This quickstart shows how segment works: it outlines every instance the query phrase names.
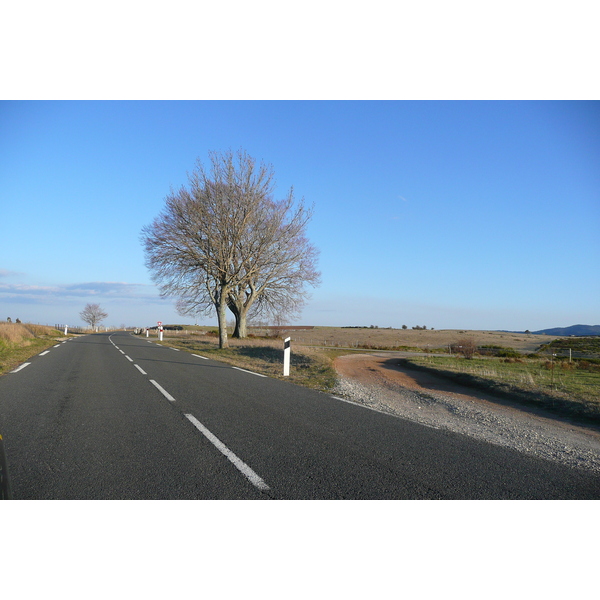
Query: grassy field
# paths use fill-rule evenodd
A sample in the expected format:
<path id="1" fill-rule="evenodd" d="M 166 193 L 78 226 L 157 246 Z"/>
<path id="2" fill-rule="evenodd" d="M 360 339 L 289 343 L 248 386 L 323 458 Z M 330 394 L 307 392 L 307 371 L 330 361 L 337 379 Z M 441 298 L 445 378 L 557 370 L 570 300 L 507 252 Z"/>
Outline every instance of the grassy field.
<path id="1" fill-rule="evenodd" d="M 411 348 L 426 351 L 442 350 L 447 351 L 449 345 L 464 337 L 473 338 L 477 346 L 497 346 L 515 349 L 520 352 L 535 352 L 541 345 L 550 343 L 557 338 L 550 336 L 492 331 L 387 329 L 377 328 L 312 327 L 304 330 L 293 330 L 287 331 L 283 327 L 278 338 L 291 337 L 294 344 L 315 346 L 377 349 L 400 348 Z M 183 336 L 186 332 L 206 333 L 216 327 L 183 325 L 183 330 L 179 332 L 168 331 L 164 334 L 168 336 Z M 249 334 L 263 335 L 270 331 L 266 329 L 249 328 Z"/>
<path id="2" fill-rule="evenodd" d="M 545 358 L 475 358 L 468 360 L 461 357 L 439 357 L 427 356 L 407 359 L 407 363 L 456 378 L 465 383 L 493 391 L 507 393 L 530 403 L 536 403 L 546 408 L 557 409 L 572 415 L 600 420 L 600 364 L 588 361 L 549 360 Z"/>
<path id="3" fill-rule="evenodd" d="M 32 324 L 12 323 L 0 322 L 0 375 L 12 370 L 22 362 L 55 344 L 57 338 L 62 336 L 61 332 L 51 327 Z"/>
<path id="4" fill-rule="evenodd" d="M 293 342 L 304 345 L 311 345 L 335 347 L 382 349 L 393 348 L 411 348 L 426 351 L 433 351 L 437 350 L 446 351 L 449 345 L 464 337 L 472 337 L 478 346 L 499 346 L 511 348 L 521 352 L 533 352 L 542 344 L 551 342 L 555 338 L 547 336 L 490 331 L 387 329 L 323 327 L 317 327 L 304 331 L 294 331 L 287 334 L 291 337 Z"/>

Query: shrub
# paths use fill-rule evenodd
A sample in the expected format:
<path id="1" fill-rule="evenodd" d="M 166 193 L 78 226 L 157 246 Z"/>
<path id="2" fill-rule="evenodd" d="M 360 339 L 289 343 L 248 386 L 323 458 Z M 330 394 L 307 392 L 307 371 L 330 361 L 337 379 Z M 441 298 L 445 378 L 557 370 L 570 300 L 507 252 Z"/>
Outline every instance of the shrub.
<path id="1" fill-rule="evenodd" d="M 473 358 L 477 348 L 474 338 L 468 337 L 459 339 L 450 346 L 452 353 L 458 354 L 462 354 L 465 358 L 469 359 Z"/>
<path id="2" fill-rule="evenodd" d="M 498 352 L 497 355 L 498 357 L 511 358 L 518 358 L 522 355 L 516 351 L 512 349 L 506 349 Z"/>

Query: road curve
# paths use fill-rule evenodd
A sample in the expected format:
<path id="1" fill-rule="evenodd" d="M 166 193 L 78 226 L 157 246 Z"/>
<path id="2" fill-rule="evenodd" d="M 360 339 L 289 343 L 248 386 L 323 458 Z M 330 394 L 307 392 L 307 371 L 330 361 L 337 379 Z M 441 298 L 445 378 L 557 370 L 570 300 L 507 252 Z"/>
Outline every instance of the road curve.
<path id="1" fill-rule="evenodd" d="M 0 378 L 0 422 L 14 499 L 488 499 L 600 499 L 600 477 L 453 433 L 427 427 L 314 391 L 161 345 L 125 332 L 76 337 L 28 360 L 27 364 Z"/>

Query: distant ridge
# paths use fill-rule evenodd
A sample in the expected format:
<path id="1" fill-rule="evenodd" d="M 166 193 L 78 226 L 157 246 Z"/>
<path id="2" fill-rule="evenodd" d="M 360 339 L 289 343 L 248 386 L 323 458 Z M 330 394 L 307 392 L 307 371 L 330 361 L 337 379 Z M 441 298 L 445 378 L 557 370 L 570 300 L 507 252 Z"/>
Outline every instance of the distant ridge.
<path id="1" fill-rule="evenodd" d="M 554 336 L 591 336 L 600 335 L 600 325 L 583 325 L 579 324 L 564 328 L 553 328 L 532 332 L 536 334 L 542 334 Z"/>

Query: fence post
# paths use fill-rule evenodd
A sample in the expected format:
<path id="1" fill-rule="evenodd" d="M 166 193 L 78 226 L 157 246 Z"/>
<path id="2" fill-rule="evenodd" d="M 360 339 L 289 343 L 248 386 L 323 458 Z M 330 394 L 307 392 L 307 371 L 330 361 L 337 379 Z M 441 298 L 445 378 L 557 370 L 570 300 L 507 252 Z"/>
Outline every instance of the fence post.
<path id="1" fill-rule="evenodd" d="M 283 376 L 289 376 L 290 372 L 290 364 L 291 346 L 290 341 L 291 343 L 291 338 L 289 337 L 284 340 L 284 365 Z"/>

